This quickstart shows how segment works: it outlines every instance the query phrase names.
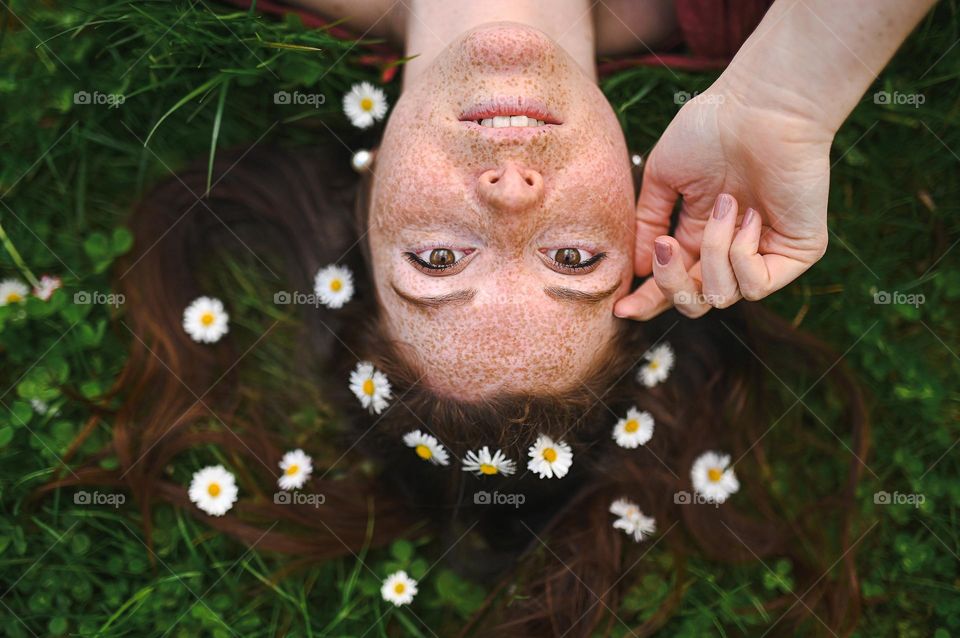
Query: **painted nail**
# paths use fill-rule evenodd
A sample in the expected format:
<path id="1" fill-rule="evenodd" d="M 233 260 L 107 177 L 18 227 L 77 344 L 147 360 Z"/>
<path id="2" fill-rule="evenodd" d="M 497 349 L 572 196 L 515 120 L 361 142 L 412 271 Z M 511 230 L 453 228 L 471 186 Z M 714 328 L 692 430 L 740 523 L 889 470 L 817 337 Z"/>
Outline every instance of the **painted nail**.
<path id="1" fill-rule="evenodd" d="M 714 219 L 719 220 L 723 219 L 733 208 L 733 199 L 731 195 L 724 193 L 718 196 L 715 202 L 713 213 Z"/>
<path id="2" fill-rule="evenodd" d="M 668 264 L 672 255 L 672 246 L 668 243 L 659 241 L 655 241 L 655 252 L 657 261 L 659 265 L 664 266 Z"/>
<path id="3" fill-rule="evenodd" d="M 742 222 L 741 227 L 747 227 L 753 219 L 755 212 L 754 208 L 748 208 L 743 218 Z"/>

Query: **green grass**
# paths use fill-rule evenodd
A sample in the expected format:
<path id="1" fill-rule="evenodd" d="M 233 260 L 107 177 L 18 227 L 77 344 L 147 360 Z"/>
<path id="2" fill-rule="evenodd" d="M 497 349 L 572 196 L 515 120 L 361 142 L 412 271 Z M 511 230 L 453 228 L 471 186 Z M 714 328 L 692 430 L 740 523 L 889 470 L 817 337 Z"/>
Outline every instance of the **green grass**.
<path id="1" fill-rule="evenodd" d="M 132 203 L 152 184 L 189 161 L 227 147 L 271 142 L 295 147 L 335 135 L 352 149 L 374 144 L 376 133 L 352 130 L 340 112 L 339 98 L 357 79 L 377 80 L 375 72 L 356 63 L 357 49 L 324 33 L 201 2 L 100 2 L 81 0 L 49 6 L 19 0 L 0 12 L 0 223 L 4 231 L 0 275 L 54 274 L 63 277 L 67 287 L 48 304 L 32 299 L 25 306 L 0 308 L 0 508 L 0 624 L 5 635 L 162 636 L 329 636 L 444 635 L 482 601 L 485 590 L 446 571 L 429 539 L 412 539 L 360 557 L 336 560 L 276 580 L 273 575 L 292 560 L 250 551 L 171 507 L 156 508 L 154 566 L 147 552 L 136 506 L 78 506 L 70 490 L 30 503 L 30 491 L 52 477 L 75 434 L 95 415 L 101 417 L 81 457 L 107 440 L 112 402 L 102 399 L 123 365 L 129 334 L 121 325 L 123 306 L 70 304 L 76 291 L 110 293 L 110 266 L 131 244 L 123 223 Z M 870 395 L 873 442 L 858 500 L 857 559 L 865 600 L 860 636 L 960 636 L 960 522 L 958 373 L 960 348 L 960 214 L 960 25 L 957 2 L 944 2 L 920 25 L 841 130 L 834 145 L 830 208 L 831 245 L 826 257 L 797 283 L 765 302 L 832 344 L 861 378 Z M 733 568 L 702 560 L 691 563 L 686 597 L 664 636 L 760 635 L 775 617 L 746 611 L 792 588 L 791 564 L 783 560 Z M 604 88 L 620 115 L 632 148 L 646 153 L 675 112 L 674 92 L 705 90 L 713 76 L 638 68 L 605 80 Z M 801 421 L 814 444 L 798 456 L 771 454 L 770 488 L 788 510 L 798 509 L 807 490 L 794 479 L 814 473 L 828 490 L 849 459 L 842 424 L 832 424 L 838 438 L 799 405 L 772 433 L 767 449 L 788 444 Z M 620 617 L 639 623 L 669 592 L 669 555 L 660 547 L 647 555 L 650 574 L 632 584 Z M 424 582 L 411 609 L 389 610 L 379 598 L 379 578 L 401 565 Z M 231 268 L 252 323 L 258 306 L 256 264 Z M 320 108 L 275 105 L 272 94 L 281 90 L 325 95 Z M 924 495 L 923 506 L 874 504 L 877 490 Z M 921 106 L 875 104 L 875 90 L 925 96 Z M 77 91 L 126 96 L 118 107 L 73 102 Z M 924 295 L 920 306 L 873 303 L 879 291 Z M 255 364 L 282 370 L 283 341 L 256 354 Z M 293 420 L 312 425 L 322 416 L 306 401 Z M 198 452 L 175 470 L 180 478 L 214 453 Z M 831 412 L 814 391 L 806 402 L 819 414 Z M 39 398 L 54 409 L 41 416 L 30 405 Z M 815 377 L 792 388 L 800 395 Z M 397 82 L 386 87 L 393 103 Z"/>

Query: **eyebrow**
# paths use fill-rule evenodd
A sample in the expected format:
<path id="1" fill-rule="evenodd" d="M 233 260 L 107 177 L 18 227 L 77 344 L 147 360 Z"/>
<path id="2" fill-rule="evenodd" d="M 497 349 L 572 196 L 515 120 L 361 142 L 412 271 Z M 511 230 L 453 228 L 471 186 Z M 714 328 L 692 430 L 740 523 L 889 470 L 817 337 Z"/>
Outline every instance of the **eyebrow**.
<path id="1" fill-rule="evenodd" d="M 395 283 L 391 282 L 391 286 L 393 290 L 400 298 L 413 305 L 421 308 L 432 309 L 444 306 L 448 304 L 457 305 L 461 305 L 470 302 L 475 297 L 477 293 L 476 289 L 466 289 L 438 296 L 416 297 L 409 295 L 398 288 Z"/>
<path id="2" fill-rule="evenodd" d="M 618 281 L 612 286 L 607 289 L 595 292 L 585 292 L 562 287 L 548 287 L 543 290 L 548 296 L 559 301 L 568 301 L 587 304 L 597 304 L 614 294 L 620 287 L 620 281 Z"/>
<path id="3" fill-rule="evenodd" d="M 392 289 L 403 300 L 417 307 L 427 309 L 435 309 L 447 305 L 462 305 L 468 303 L 474 299 L 477 293 L 477 289 L 466 289 L 438 296 L 415 297 L 400 290 L 395 283 L 391 282 Z M 585 292 L 563 287 L 544 287 L 544 293 L 555 300 L 565 302 L 571 302 L 594 305 L 613 295 L 620 287 L 619 281 L 607 289 L 595 292 Z"/>

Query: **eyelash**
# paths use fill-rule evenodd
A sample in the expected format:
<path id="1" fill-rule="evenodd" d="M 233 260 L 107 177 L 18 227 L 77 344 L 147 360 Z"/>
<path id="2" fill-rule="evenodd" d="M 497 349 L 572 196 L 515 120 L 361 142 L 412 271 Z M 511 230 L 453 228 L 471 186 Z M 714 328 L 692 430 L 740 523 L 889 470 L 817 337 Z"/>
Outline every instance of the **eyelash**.
<path id="1" fill-rule="evenodd" d="M 416 253 L 411 252 L 407 252 L 403 254 L 407 259 L 409 261 L 416 266 L 419 266 L 426 269 L 439 271 L 446 270 L 456 265 L 460 260 L 452 264 L 437 266 L 432 265 L 418 257 Z"/>
<path id="2" fill-rule="evenodd" d="M 452 264 L 439 266 L 432 265 L 419 257 L 417 253 L 411 252 L 405 252 L 404 257 L 416 268 L 426 274 L 438 275 L 442 272 L 450 270 L 455 268 L 459 271 L 473 252 L 472 250 Z M 598 252 L 587 260 L 575 265 L 569 265 L 563 264 L 549 257 L 545 253 L 541 253 L 544 259 L 550 267 L 557 269 L 562 269 L 571 272 L 591 270 L 597 265 L 606 257 L 606 253 L 602 252 Z"/>
<path id="3" fill-rule="evenodd" d="M 445 276 L 455 274 L 463 268 L 474 251 L 472 250 L 466 252 L 452 264 L 437 266 L 433 265 L 419 257 L 417 253 L 413 252 L 405 252 L 404 257 L 418 270 L 426 274 L 434 276 Z M 426 250 L 420 252 L 427 252 Z"/>
<path id="4" fill-rule="evenodd" d="M 602 259 L 606 257 L 606 253 L 601 252 L 596 254 L 592 257 L 585 261 L 575 265 L 568 265 L 558 262 L 554 259 L 551 260 L 554 266 L 568 270 L 580 270 L 590 268 L 599 263 Z"/>

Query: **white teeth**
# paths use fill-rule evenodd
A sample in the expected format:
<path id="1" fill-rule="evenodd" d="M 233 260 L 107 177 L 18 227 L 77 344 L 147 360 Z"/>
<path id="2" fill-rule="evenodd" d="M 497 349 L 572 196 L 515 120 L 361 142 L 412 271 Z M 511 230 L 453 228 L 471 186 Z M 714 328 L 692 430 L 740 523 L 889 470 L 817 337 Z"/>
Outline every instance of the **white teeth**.
<path id="1" fill-rule="evenodd" d="M 514 115 L 512 116 L 495 116 L 492 118 L 485 118 L 476 122 L 482 126 L 496 128 L 515 127 L 519 128 L 528 127 L 545 126 L 545 120 L 539 120 L 523 115 Z"/>

